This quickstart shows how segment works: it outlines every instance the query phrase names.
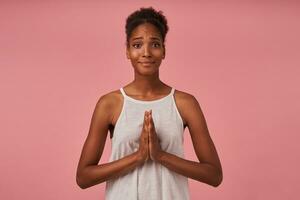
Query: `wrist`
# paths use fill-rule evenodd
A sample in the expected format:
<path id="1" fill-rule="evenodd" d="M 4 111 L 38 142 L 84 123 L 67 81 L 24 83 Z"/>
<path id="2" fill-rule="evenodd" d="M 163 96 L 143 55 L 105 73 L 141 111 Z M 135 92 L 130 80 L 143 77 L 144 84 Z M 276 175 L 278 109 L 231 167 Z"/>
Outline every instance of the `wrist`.
<path id="1" fill-rule="evenodd" d="M 136 151 L 135 153 L 134 151 L 136 163 L 139 165 L 141 165 L 144 161 L 144 159 L 141 153 L 139 152 L 141 151 Z"/>
<path id="2" fill-rule="evenodd" d="M 162 163 L 163 159 L 164 155 L 165 157 L 165 152 L 164 151 L 160 151 L 157 155 L 157 160 L 156 158 L 157 162 Z"/>

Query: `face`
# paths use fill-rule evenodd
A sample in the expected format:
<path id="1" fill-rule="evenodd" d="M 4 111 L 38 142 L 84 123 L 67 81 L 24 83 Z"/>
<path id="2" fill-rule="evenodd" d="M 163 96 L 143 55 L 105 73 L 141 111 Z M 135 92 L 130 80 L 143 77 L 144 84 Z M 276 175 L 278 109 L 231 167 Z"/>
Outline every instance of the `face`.
<path id="1" fill-rule="evenodd" d="M 126 51 L 127 58 L 131 60 L 132 65 L 137 73 L 144 75 L 148 75 L 152 74 L 157 73 L 160 65 L 165 56 L 165 50 L 161 36 L 157 28 L 153 25 L 149 23 L 145 23 L 138 26 L 133 30 L 130 38 L 129 39 L 129 45 Z"/>

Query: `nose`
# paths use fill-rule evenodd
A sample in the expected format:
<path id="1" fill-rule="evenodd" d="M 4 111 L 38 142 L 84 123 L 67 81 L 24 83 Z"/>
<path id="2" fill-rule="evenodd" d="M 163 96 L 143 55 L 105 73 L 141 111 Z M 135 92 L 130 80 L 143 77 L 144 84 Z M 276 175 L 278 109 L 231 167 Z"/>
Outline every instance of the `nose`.
<path id="1" fill-rule="evenodd" d="M 151 51 L 149 49 L 148 45 L 145 45 L 144 48 L 143 55 L 144 57 L 148 57 L 151 56 Z"/>

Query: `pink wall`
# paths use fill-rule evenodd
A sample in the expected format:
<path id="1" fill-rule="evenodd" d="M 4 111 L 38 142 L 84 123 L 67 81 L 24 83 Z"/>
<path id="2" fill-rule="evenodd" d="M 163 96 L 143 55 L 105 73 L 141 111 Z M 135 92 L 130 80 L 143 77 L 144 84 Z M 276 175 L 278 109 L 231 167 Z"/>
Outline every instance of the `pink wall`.
<path id="1" fill-rule="evenodd" d="M 299 172 L 299 106 L 300 42 L 300 4 L 295 1 L 199 1 L 150 1 L 146 4 L 139 1 L 111 1 L 105 4 L 95 0 L 33 1 L 0 0 L 0 65 L 1 113 L 0 168 L 0 199 L 16 200 L 21 199 L 41 199 L 46 200 L 69 199 L 103 199 L 105 183 L 83 190 L 76 185 L 75 177 L 76 169 L 83 143 L 86 138 L 93 109 L 100 95 L 119 88 L 133 79 L 133 70 L 125 55 L 125 19 L 129 13 L 142 6 L 152 6 L 163 11 L 169 20 L 170 30 L 167 36 L 167 55 L 161 66 L 161 79 L 176 88 L 193 94 L 199 101 L 206 117 L 211 136 L 216 146 L 222 163 L 224 175 L 223 183 L 217 188 L 189 179 L 192 200 L 200 199 L 211 200 L 223 199 L 230 200 L 266 200 L 299 199 L 299 191 L 295 189 L 300 177 Z M 197 161 L 192 145 L 188 130 L 185 131 L 186 159 Z M 100 162 L 107 162 L 110 152 L 110 142 L 108 138 L 104 154 Z"/>

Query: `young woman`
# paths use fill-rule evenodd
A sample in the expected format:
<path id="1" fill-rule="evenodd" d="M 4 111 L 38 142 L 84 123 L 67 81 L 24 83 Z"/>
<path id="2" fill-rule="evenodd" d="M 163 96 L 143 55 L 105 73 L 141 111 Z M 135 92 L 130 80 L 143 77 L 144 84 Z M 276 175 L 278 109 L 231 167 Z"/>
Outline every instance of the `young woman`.
<path id="1" fill-rule="evenodd" d="M 167 20 L 163 14 L 151 8 L 141 8 L 128 16 L 126 23 L 127 45 L 126 54 L 134 69 L 134 80 L 125 86 L 100 97 L 97 103 L 91 120 L 90 129 L 84 145 L 78 165 L 76 179 L 79 186 L 84 189 L 106 181 L 106 188 L 105 199 L 110 200 L 146 200 L 150 199 L 161 200 L 186 200 L 190 198 L 188 186 L 188 177 L 210 185 L 216 187 L 222 182 L 222 167 L 215 147 L 209 133 L 203 113 L 197 100 L 193 95 L 178 90 L 162 82 L 159 77 L 159 68 L 162 61 L 165 57 L 165 37 L 168 30 Z M 196 154 L 199 160 L 197 162 L 184 159 L 183 132 L 188 127 Z M 105 145 L 108 131 L 110 131 L 111 145 L 111 155 L 108 163 L 98 165 Z"/>

